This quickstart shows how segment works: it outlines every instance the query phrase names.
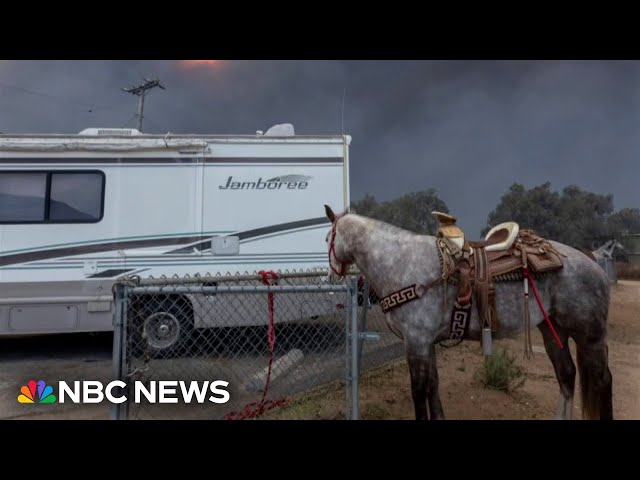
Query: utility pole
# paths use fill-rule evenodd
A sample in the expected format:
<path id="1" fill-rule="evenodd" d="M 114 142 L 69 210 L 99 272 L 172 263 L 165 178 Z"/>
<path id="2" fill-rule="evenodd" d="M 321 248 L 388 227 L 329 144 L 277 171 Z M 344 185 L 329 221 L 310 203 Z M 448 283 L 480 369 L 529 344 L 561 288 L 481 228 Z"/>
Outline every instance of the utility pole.
<path id="1" fill-rule="evenodd" d="M 135 86 L 127 88 L 123 88 L 122 90 L 128 93 L 139 96 L 138 107 L 138 111 L 137 115 L 138 119 L 138 130 L 142 133 L 142 126 L 144 115 L 144 102 L 146 91 L 156 87 L 158 87 L 165 90 L 165 87 L 160 83 L 159 79 L 151 80 L 144 78 L 145 83 Z"/>

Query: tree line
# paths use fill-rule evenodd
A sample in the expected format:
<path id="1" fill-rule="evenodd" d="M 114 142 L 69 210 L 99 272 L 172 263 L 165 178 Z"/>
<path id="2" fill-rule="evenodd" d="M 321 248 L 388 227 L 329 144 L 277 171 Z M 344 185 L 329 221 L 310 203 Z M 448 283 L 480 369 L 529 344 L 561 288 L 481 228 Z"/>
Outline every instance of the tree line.
<path id="1" fill-rule="evenodd" d="M 528 189 L 523 185 L 515 183 L 503 194 L 497 206 L 489 213 L 485 227 L 482 232 L 484 236 L 493 226 L 506 221 L 515 221 L 523 228 L 533 229 L 538 235 L 579 248 L 591 249 L 609 239 L 616 238 L 624 242 L 623 237 L 628 234 L 640 233 L 640 208 L 625 208 L 615 211 L 612 194 L 603 195 L 587 191 L 575 185 L 567 186 L 559 192 L 552 189 L 550 181 Z M 417 233 L 432 235 L 436 233 L 437 221 L 430 213 L 435 210 L 450 213 L 446 204 L 433 188 L 424 191 L 409 193 L 393 200 L 380 202 L 373 196 L 368 194 L 362 199 L 351 203 L 351 211 L 380 220 Z"/>

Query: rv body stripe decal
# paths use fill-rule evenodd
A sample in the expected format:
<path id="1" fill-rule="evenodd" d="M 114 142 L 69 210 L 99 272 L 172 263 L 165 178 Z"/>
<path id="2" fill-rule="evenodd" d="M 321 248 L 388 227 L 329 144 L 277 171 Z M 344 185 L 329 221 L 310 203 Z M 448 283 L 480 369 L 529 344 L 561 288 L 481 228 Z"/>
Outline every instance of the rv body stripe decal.
<path id="1" fill-rule="evenodd" d="M 225 163 L 276 163 L 299 163 L 303 164 L 312 163 L 327 163 L 342 164 L 345 160 L 341 157 L 280 157 L 276 158 L 272 157 L 205 157 L 204 162 L 208 164 Z"/>
<path id="2" fill-rule="evenodd" d="M 165 252 L 166 255 L 186 253 L 192 253 L 194 248 L 200 251 L 204 251 L 210 247 L 210 238 L 202 241 L 202 235 L 172 238 L 153 238 L 142 240 L 120 241 L 42 250 L 0 256 L 0 267 L 14 264 L 25 263 L 56 258 L 74 256 L 84 254 L 149 247 L 164 246 L 198 243 L 176 250 Z M 325 216 L 309 219 L 285 223 L 236 233 L 240 240 L 251 238 L 278 232 L 284 232 L 314 225 L 318 226 L 329 223 Z"/>
<path id="3" fill-rule="evenodd" d="M 200 240 L 202 236 L 193 236 L 189 237 L 147 239 L 143 240 L 119 241 L 78 246 L 34 251 L 0 256 L 0 266 L 44 260 L 62 257 L 67 257 L 84 254 L 97 253 L 115 250 L 120 250 L 159 246 L 171 246 L 177 244 L 188 244 Z"/>
<path id="4" fill-rule="evenodd" d="M 11 164 L 27 165 L 32 164 L 70 164 L 74 165 L 83 164 L 191 164 L 202 163 L 203 155 L 193 154 L 177 157 L 101 157 L 83 158 L 63 157 L 0 157 L 0 165 Z M 231 164 L 238 163 L 251 163 L 262 164 L 291 163 L 307 164 L 314 163 L 327 163 L 342 164 L 345 160 L 341 157 L 204 157 L 204 163 L 208 164 L 227 163 Z"/>
<path id="5" fill-rule="evenodd" d="M 95 261 L 105 265 L 112 264 L 118 267 L 122 266 L 122 262 L 151 261 L 196 261 L 203 257 L 200 255 L 170 255 L 165 254 L 147 255 L 136 255 L 135 252 L 124 257 L 108 256 L 99 256 L 75 257 L 67 259 L 61 259 L 30 262 L 32 266 L 49 265 L 59 265 L 66 266 L 83 265 L 88 261 Z M 283 260 L 290 258 L 324 258 L 327 256 L 326 252 L 307 252 L 285 253 L 280 252 L 278 253 L 269 253 L 243 254 L 233 255 L 233 258 L 247 260 L 260 260 L 264 258 Z"/>
<path id="6" fill-rule="evenodd" d="M 321 254 L 305 255 L 304 254 L 298 255 L 283 256 L 279 254 L 267 255 L 260 257 L 236 255 L 230 256 L 214 256 L 209 254 L 186 257 L 188 256 L 166 256 L 162 257 L 154 256 L 150 257 L 138 256 L 128 256 L 119 261 L 114 258 L 99 260 L 90 257 L 84 258 L 80 261 L 52 261 L 30 262 L 28 266 L 69 267 L 84 267 L 85 263 L 89 261 L 97 262 L 99 268 L 120 268 L 127 267 L 141 263 L 154 263 L 161 264 L 178 262 L 184 264 L 196 265 L 206 261 L 213 260 L 223 262 L 232 260 L 250 263 L 254 261 L 261 261 L 267 259 L 274 262 L 286 262 L 290 260 L 324 260 L 327 256 L 326 252 Z"/>
<path id="7" fill-rule="evenodd" d="M 260 237 L 275 233 L 308 227 L 312 227 L 320 226 L 325 224 L 329 227 L 329 222 L 327 217 L 319 217 L 311 219 L 259 228 L 233 234 L 239 237 L 240 242 L 252 238 Z M 210 238 L 193 245 L 165 253 L 171 255 L 191 253 L 195 247 L 196 251 L 205 252 L 210 250 Z"/>
<path id="8" fill-rule="evenodd" d="M 237 265 L 273 265 L 274 261 L 272 260 L 267 260 L 265 261 L 248 261 L 226 262 L 216 262 L 212 261 L 191 263 L 173 263 L 175 262 L 137 264 L 127 265 L 133 270 L 145 267 L 163 267 L 186 266 L 200 266 L 209 265 L 214 266 Z M 84 268 L 81 266 L 70 266 L 58 267 L 40 266 L 36 267 L 27 266 L 23 267 L 1 267 L 0 270 L 30 270 L 73 269 L 78 270 Z M 318 265 L 319 260 L 287 260 L 281 263 L 302 264 L 307 264 Z"/>
<path id="9" fill-rule="evenodd" d="M 110 278 L 121 275 L 125 273 L 131 272 L 135 270 L 134 268 L 129 268 L 131 269 L 113 269 L 105 270 L 101 272 L 94 274 L 88 277 L 89 278 Z"/>
<path id="10" fill-rule="evenodd" d="M 108 243 L 121 242 L 125 240 L 156 239 L 161 238 L 191 237 L 208 235 L 210 236 L 231 234 L 233 231 L 208 231 L 201 234 L 198 232 L 187 232 L 167 234 L 146 235 L 125 237 L 119 237 L 103 239 L 96 239 L 85 241 L 48 245 L 49 249 L 70 246 L 86 245 L 100 243 Z M 42 250 L 44 247 L 30 247 L 32 248 L 8 250 L 0 253 L 4 255 L 11 253 L 28 252 Z"/>

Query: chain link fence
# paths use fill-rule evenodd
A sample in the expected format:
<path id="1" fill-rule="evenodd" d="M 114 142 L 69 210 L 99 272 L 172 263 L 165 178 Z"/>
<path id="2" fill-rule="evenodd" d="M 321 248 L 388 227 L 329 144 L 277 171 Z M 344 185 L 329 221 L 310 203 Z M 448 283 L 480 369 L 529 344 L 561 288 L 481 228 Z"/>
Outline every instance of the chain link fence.
<path id="1" fill-rule="evenodd" d="M 281 273 L 263 272 L 259 274 L 152 279 L 128 278 L 114 286 L 116 302 L 114 345 L 114 379 L 123 382 L 126 402 L 113 405 L 112 417 L 119 419 L 242 419 L 259 417 L 268 410 L 294 403 L 301 393 L 334 382 L 345 383 L 344 418 L 358 418 L 358 372 L 382 365 L 403 356 L 402 343 L 388 329 L 376 297 L 362 278 L 350 277 L 344 284 L 332 285 L 327 282 L 327 271 Z"/>
<path id="2" fill-rule="evenodd" d="M 402 340 L 390 331 L 386 321 L 386 317 L 379 304 L 379 298 L 364 278 L 360 277 L 357 279 L 359 312 L 359 324 L 358 329 L 361 333 L 359 344 L 359 366 L 361 373 L 372 369 L 377 368 L 396 360 L 405 357 L 405 352 Z"/>

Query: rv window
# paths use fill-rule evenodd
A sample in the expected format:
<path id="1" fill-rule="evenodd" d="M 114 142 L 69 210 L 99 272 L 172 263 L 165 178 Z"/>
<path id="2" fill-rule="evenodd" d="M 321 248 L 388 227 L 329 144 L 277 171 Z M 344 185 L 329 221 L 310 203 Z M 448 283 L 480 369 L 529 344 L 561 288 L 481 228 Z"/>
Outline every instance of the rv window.
<path id="1" fill-rule="evenodd" d="M 104 173 L 97 171 L 18 171 L 1 171 L 0 176 L 0 224 L 70 223 L 94 223 L 102 220 L 104 197 Z"/>
<path id="2" fill-rule="evenodd" d="M 47 173 L 14 173 L 4 172 L 0 174 L 0 222 L 42 222 L 45 218 L 45 203 L 47 180 Z"/>
<path id="3" fill-rule="evenodd" d="M 101 216 L 103 194 L 102 190 L 103 176 L 98 173 L 52 173 L 51 181 L 49 219 L 52 222 L 80 222 L 84 221 L 93 222 L 100 220 Z"/>

